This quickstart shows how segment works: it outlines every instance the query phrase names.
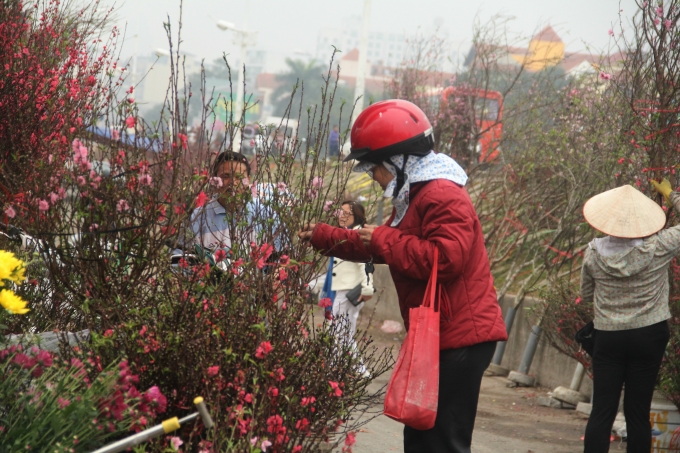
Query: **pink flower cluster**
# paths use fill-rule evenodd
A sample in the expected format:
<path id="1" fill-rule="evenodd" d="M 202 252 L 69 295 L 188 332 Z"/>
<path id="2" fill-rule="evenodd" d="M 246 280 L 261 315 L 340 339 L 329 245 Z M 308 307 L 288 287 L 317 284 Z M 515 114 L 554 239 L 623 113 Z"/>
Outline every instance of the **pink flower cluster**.
<path id="1" fill-rule="evenodd" d="M 88 171 L 92 169 L 92 165 L 88 157 L 89 152 L 87 148 L 76 138 L 72 143 L 72 148 L 74 155 L 73 161 L 75 165 L 80 165 L 83 170 L 88 170 Z"/>

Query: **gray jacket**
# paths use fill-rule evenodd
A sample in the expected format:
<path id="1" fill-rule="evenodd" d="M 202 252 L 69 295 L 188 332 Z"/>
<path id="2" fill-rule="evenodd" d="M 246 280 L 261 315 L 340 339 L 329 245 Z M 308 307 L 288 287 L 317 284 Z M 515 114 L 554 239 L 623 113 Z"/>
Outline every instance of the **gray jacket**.
<path id="1" fill-rule="evenodd" d="M 669 319 L 671 315 L 668 307 L 669 295 L 668 271 L 672 259 L 680 253 L 680 226 L 675 226 L 661 231 L 641 240 L 617 240 L 609 237 L 594 239 L 589 245 L 585 253 L 581 278 L 581 297 L 584 302 L 594 302 L 595 312 L 594 324 L 596 329 L 609 331 L 633 329 L 648 326 Z M 680 213 L 680 194 L 673 192 L 671 198 L 676 210 Z"/>

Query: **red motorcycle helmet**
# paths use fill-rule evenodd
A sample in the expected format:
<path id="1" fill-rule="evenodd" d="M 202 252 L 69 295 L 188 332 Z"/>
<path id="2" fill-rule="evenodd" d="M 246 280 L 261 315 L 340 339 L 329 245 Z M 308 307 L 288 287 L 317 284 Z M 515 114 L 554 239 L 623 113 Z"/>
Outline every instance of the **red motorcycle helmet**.
<path id="1" fill-rule="evenodd" d="M 357 118 L 351 130 L 351 152 L 343 161 L 355 160 L 379 163 L 388 159 L 392 156 L 401 154 L 412 155 L 426 155 L 431 151 L 434 145 L 432 126 L 423 111 L 413 103 L 405 100 L 394 99 L 375 103 L 363 110 Z"/>

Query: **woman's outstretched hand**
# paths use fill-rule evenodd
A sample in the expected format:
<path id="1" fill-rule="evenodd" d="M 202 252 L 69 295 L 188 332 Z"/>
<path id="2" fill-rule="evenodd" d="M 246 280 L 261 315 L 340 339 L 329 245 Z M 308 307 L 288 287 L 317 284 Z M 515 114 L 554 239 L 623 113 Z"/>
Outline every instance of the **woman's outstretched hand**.
<path id="1" fill-rule="evenodd" d="M 373 231 L 379 226 L 377 225 L 365 225 L 364 227 L 358 230 L 359 235 L 363 243 L 367 246 L 369 246 L 371 242 Z"/>
<path id="2" fill-rule="evenodd" d="M 317 224 L 311 223 L 309 223 L 303 227 L 301 231 L 298 232 L 298 237 L 299 237 L 301 241 L 308 242 L 310 241 L 313 235 L 313 231 L 316 225 Z"/>

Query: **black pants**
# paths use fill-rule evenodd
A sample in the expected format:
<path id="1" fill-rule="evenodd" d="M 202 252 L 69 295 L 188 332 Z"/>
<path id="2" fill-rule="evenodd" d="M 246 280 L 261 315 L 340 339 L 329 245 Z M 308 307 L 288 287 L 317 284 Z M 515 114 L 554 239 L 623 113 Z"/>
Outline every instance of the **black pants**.
<path id="1" fill-rule="evenodd" d="M 405 426 L 404 431 L 404 453 L 470 453 L 470 448 L 482 378 L 484 372 L 490 363 L 496 347 L 496 342 L 488 342 L 462 348 L 445 350 L 440 351 L 440 374 L 437 418 L 434 427 L 429 430 L 418 430 Z"/>
<path id="2" fill-rule="evenodd" d="M 653 393 L 664 352 L 669 339 L 668 323 L 664 321 L 653 325 L 636 329 L 617 331 L 596 331 L 593 362 L 594 385 L 593 405 L 586 429 L 584 453 L 605 453 L 609 451 L 611 430 L 617 413 L 622 388 L 625 382 L 624 407 L 627 432 L 627 453 L 648 453 L 651 449 L 651 435 L 650 412 Z"/>

